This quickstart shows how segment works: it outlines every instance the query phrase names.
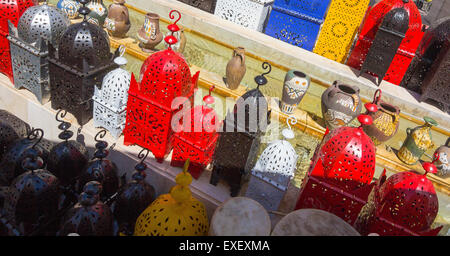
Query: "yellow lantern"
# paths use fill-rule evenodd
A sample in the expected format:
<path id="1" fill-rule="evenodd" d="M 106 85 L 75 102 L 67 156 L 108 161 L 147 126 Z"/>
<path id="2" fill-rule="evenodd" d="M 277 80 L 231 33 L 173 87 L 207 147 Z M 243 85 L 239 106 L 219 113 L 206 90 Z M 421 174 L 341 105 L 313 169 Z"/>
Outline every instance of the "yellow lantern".
<path id="1" fill-rule="evenodd" d="M 342 63 L 344 63 L 353 41 L 354 37 L 360 26 L 368 8 L 370 0 L 333 0 L 330 5 L 328 13 L 320 33 L 313 52 L 332 60 Z"/>
<path id="2" fill-rule="evenodd" d="M 134 236 L 206 236 L 209 229 L 209 224 L 205 206 L 192 196 L 189 186 L 192 181 L 192 176 L 187 172 L 190 160 L 188 159 L 184 165 L 183 172 L 177 175 L 175 179 L 177 185 L 172 188 L 169 194 L 164 194 L 160 196 L 145 210 L 141 213 L 136 222 Z"/>

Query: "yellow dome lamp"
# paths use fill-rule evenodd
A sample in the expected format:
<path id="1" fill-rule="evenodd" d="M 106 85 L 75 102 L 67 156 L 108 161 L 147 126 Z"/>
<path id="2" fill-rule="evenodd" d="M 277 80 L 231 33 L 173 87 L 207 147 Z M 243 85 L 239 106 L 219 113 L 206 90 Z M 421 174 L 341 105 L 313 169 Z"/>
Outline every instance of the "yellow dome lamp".
<path id="1" fill-rule="evenodd" d="M 134 236 L 206 236 L 209 229 L 209 224 L 205 206 L 192 196 L 189 186 L 192 181 L 192 176 L 187 172 L 190 161 L 188 158 L 183 168 L 183 172 L 177 175 L 175 179 L 177 185 L 172 188 L 169 194 L 164 194 L 160 196 L 145 210 L 141 213 L 136 222 Z"/>

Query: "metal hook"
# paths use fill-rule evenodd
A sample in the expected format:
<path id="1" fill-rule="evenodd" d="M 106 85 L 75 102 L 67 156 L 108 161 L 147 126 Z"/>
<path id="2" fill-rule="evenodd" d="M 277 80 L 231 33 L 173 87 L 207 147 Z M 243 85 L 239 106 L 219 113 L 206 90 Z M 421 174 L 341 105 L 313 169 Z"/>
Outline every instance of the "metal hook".
<path id="1" fill-rule="evenodd" d="M 291 124 L 293 127 L 296 123 L 297 124 L 298 121 L 296 117 L 292 115 L 290 115 L 286 120 L 287 125 L 290 130 L 292 130 Z"/>
<path id="2" fill-rule="evenodd" d="M 37 140 L 33 145 L 32 148 L 34 149 L 36 145 L 40 143 L 44 135 L 44 131 L 42 129 L 38 128 L 34 129 L 34 127 L 31 132 L 28 134 L 27 139 L 32 140 L 38 139 Z"/>
<path id="3" fill-rule="evenodd" d="M 126 51 L 126 47 L 124 45 L 120 45 L 118 49 L 119 53 L 119 56 L 122 57 L 124 56 L 122 55 L 124 55 Z"/>
<path id="4" fill-rule="evenodd" d="M 107 132 L 104 128 L 103 130 L 102 130 L 96 134 L 94 140 L 97 142 L 104 142 L 100 140 L 97 138 L 100 137 L 100 139 L 103 139 L 105 136 Z"/>
<path id="5" fill-rule="evenodd" d="M 169 18 L 172 19 L 174 19 L 175 18 L 173 14 L 174 12 L 178 14 L 179 17 L 178 18 L 173 24 L 176 24 L 181 18 L 181 14 L 180 12 L 176 10 L 172 10 L 169 14 Z"/>
<path id="6" fill-rule="evenodd" d="M 212 85 L 209 90 L 209 96 L 211 96 L 213 90 L 215 89 L 215 85 Z"/>
<path id="7" fill-rule="evenodd" d="M 64 123 L 65 121 L 61 119 L 59 119 L 59 114 L 61 117 L 62 118 L 64 118 L 66 116 L 67 112 L 66 110 L 60 109 L 57 113 L 55 118 L 57 119 L 55 120 L 61 123 Z M 60 113 L 62 114 L 60 115 L 60 114 Z M 64 113 L 62 113 L 61 112 L 62 112 Z"/>
<path id="8" fill-rule="evenodd" d="M 143 148 L 138 155 L 138 158 L 142 160 L 141 161 L 140 163 L 142 164 L 144 162 L 148 155 L 150 151 L 148 149 L 144 148 Z M 145 150 L 146 152 L 144 156 L 144 154 Z"/>
<path id="9" fill-rule="evenodd" d="M 265 61 L 262 65 L 263 70 L 270 69 L 266 72 L 261 74 L 263 76 L 267 75 L 268 74 L 272 71 L 272 65 L 271 67 L 270 63 L 266 62 Z"/>

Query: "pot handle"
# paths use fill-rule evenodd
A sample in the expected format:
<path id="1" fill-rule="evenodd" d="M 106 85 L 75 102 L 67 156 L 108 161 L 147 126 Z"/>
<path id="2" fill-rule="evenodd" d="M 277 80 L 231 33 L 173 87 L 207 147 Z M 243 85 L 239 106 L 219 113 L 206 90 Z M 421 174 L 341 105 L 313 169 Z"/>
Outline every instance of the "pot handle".
<path id="1" fill-rule="evenodd" d="M 380 102 L 382 93 L 381 89 L 377 89 L 375 93 L 374 94 L 374 98 L 372 103 L 375 104 L 379 105 L 377 104 Z"/>
<path id="2" fill-rule="evenodd" d="M 233 50 L 233 57 L 238 56 L 240 57 L 241 61 L 241 66 L 243 65 L 245 57 L 245 55 L 239 53 L 235 50 Z"/>
<path id="3" fill-rule="evenodd" d="M 407 128 L 406 131 L 407 134 L 410 135 L 412 130 L 411 128 Z"/>

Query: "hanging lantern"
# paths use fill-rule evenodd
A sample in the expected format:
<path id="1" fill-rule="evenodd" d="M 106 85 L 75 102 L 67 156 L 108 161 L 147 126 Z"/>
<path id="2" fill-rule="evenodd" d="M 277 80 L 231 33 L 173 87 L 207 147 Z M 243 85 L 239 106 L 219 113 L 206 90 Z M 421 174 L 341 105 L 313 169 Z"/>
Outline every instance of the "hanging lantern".
<path id="1" fill-rule="evenodd" d="M 210 104 L 214 104 L 214 97 L 210 95 L 214 87 L 214 86 L 209 89 L 209 94 L 203 98 L 204 105 L 195 107 L 191 109 L 188 117 L 182 120 L 186 123 L 178 125 L 179 131 L 174 136 L 174 149 L 172 155 L 171 165 L 173 166 L 182 167 L 187 159 L 190 159 L 189 172 L 196 179 L 198 179 L 204 170 L 211 162 L 219 135 L 217 132 L 217 127 L 220 127 L 214 109 L 208 106 Z"/>
<path id="2" fill-rule="evenodd" d="M 370 125 L 372 121 L 371 117 L 366 115 L 360 115 L 358 119 L 362 126 L 356 128 L 352 127 L 341 127 L 327 133 L 324 137 L 321 143 L 317 148 L 312 160 L 307 176 L 303 182 L 296 208 L 297 209 L 311 208 L 324 210 L 334 214 L 351 224 L 355 221 L 358 214 L 367 201 L 367 198 L 374 183 L 370 184 L 373 178 L 375 170 L 375 159 L 376 149 L 370 137 L 365 134 L 363 130 L 363 125 Z M 377 107 L 374 104 L 369 110 L 376 111 Z"/>
<path id="3" fill-rule="evenodd" d="M 145 181 L 146 175 L 145 171 L 148 167 L 144 162 L 150 152 L 146 149 L 143 149 L 138 156 L 141 162 L 135 166 L 135 170 L 132 174 L 132 180 L 121 188 L 117 199 L 115 203 L 114 214 L 119 226 L 119 232 L 125 235 L 132 235 L 134 230 L 136 221 L 139 216 L 155 199 L 155 191 L 154 187 Z M 147 154 L 144 154 L 145 150 Z"/>
<path id="4" fill-rule="evenodd" d="M 120 57 L 114 58 L 114 62 L 120 67 L 113 70 L 104 77 L 101 89 L 95 87 L 93 99 L 94 105 L 93 116 L 94 114 L 94 127 L 102 127 L 108 130 L 116 139 L 120 136 L 125 125 L 126 111 L 126 107 L 128 96 L 128 91 L 131 79 L 131 74 L 123 68 L 127 63 L 127 59 L 123 57 L 125 50 L 124 46 L 119 46 Z"/>
<path id="5" fill-rule="evenodd" d="M 136 236 L 206 236 L 209 229 L 209 224 L 205 206 L 199 201 L 192 196 L 189 185 L 192 181 L 192 176 L 187 172 L 189 164 L 189 160 L 186 162 L 182 172 L 176 176 L 175 181 L 178 184 L 172 188 L 169 194 L 164 194 L 160 196 L 146 209 L 142 213 L 137 219 L 134 234 Z"/>
<path id="6" fill-rule="evenodd" d="M 85 186 L 79 198 L 79 202 L 72 207 L 66 214 L 62 223 L 63 223 L 59 232 L 59 236 L 65 236 L 71 233 L 76 233 L 82 236 L 112 236 L 113 232 L 113 216 L 110 207 L 100 201 L 100 194 L 102 190 L 102 185 L 96 181 L 90 181 Z"/>
<path id="7" fill-rule="evenodd" d="M 296 0 L 289 1 L 283 0 L 275 0 L 265 31 L 266 34 L 283 41 L 310 51 L 312 51 L 314 47 L 322 24 L 323 24 L 327 10 L 331 0 L 310 1 Z"/>
<path id="8" fill-rule="evenodd" d="M 9 36 L 8 38 L 10 42 L 12 63 L 13 67 L 14 83 L 16 89 L 25 88 L 33 93 L 41 104 L 47 103 L 50 98 L 50 90 L 47 55 L 48 57 L 48 44 L 52 44 L 57 49 L 61 37 L 66 30 L 70 23 L 67 15 L 56 8 L 48 5 L 45 1 L 44 4 L 30 7 L 23 14 L 20 19 L 16 30 L 13 24 L 9 21 Z"/>
<path id="9" fill-rule="evenodd" d="M 217 0 L 179 0 L 179 1 L 187 4 L 197 8 L 204 11 L 211 13 L 215 13 L 214 12 L 216 5 Z"/>
<path id="10" fill-rule="evenodd" d="M 430 229 L 438 213 L 438 199 L 432 182 L 426 178 L 428 173 L 436 173 L 437 170 L 434 164 L 427 162 L 422 165 L 425 170 L 425 174 L 420 174 L 413 170 L 394 174 L 386 180 L 385 170 L 370 194 L 368 203 L 362 209 L 356 221 L 354 226 L 362 235 L 366 235 L 370 233 L 376 233 L 382 236 L 436 236 L 442 227 L 434 229 Z"/>
<path id="11" fill-rule="evenodd" d="M 117 67 L 113 61 L 114 57 L 118 55 L 118 50 L 114 55 L 110 53 L 110 49 L 109 38 L 106 32 L 96 25 L 87 22 L 87 14 L 91 11 L 85 6 L 89 1 L 87 0 L 78 1 L 84 6 L 79 9 L 80 14 L 84 15 L 84 19 L 81 23 L 71 24 L 61 38 L 57 50 L 51 45 L 49 45 L 49 69 L 50 83 L 51 105 L 52 109 L 64 109 L 73 114 L 80 125 L 84 125 L 92 118 L 93 112 L 93 108 L 92 97 L 94 93 L 94 87 L 100 87 L 104 77 L 108 72 Z"/>
<path id="12" fill-rule="evenodd" d="M 412 0 L 382 0 L 370 9 L 367 15 L 356 43 L 347 62 L 347 65 L 356 69 L 362 70 L 363 64 L 367 62 L 365 70 L 378 74 L 380 83 L 383 78 L 388 82 L 399 85 L 405 73 L 415 54 L 417 48 L 423 36 L 421 16 L 416 6 Z M 409 20 L 408 27 L 405 33 L 403 33 L 404 25 L 403 23 L 406 19 L 404 11 L 408 14 Z M 402 22 L 388 22 L 399 17 Z M 385 62 L 392 58 L 391 53 L 396 53 L 391 62 Z M 372 57 L 372 59 L 367 59 L 369 52 Z M 398 40 L 401 40 L 401 44 L 397 48 Z M 392 11 L 399 8 L 405 11 L 398 10 Z M 385 20 L 386 24 L 382 24 Z"/>
<path id="13" fill-rule="evenodd" d="M 29 125 L 14 115 L 9 112 L 5 110 L 0 109 L 0 161 L 2 160 L 4 155 L 14 143 L 16 141 L 27 136 L 31 130 Z"/>
<path id="14" fill-rule="evenodd" d="M 286 121 L 289 129 L 283 129 L 282 134 L 284 138 L 281 140 L 276 140 L 270 143 L 260 156 L 252 171 L 252 176 L 249 183 L 249 188 L 247 191 L 246 196 L 253 198 L 264 206 L 268 210 L 272 210 L 276 211 L 288 187 L 290 181 L 293 176 L 297 166 L 298 155 L 292 145 L 287 140 L 294 139 L 294 133 L 291 128 L 291 126 L 296 124 L 297 120 L 294 116 L 290 116 Z"/>
<path id="15" fill-rule="evenodd" d="M 409 67 L 400 85 L 414 91 L 419 92 L 427 75 L 430 71 L 434 63 L 438 61 L 445 52 L 445 46 L 446 42 L 450 41 L 450 17 L 446 17 L 435 22 L 426 32 L 416 52 L 416 54 Z M 440 93 L 444 93 L 447 91 L 443 88 L 441 88 Z"/>
<path id="16" fill-rule="evenodd" d="M 238 195 L 243 184 L 248 181 L 251 169 L 255 164 L 260 144 L 261 137 L 264 133 L 267 126 L 270 122 L 270 111 L 268 111 L 268 104 L 265 97 L 259 89 L 260 86 L 267 84 L 267 79 L 264 77 L 271 72 L 271 65 L 265 61 L 262 66 L 264 70 L 269 69 L 269 71 L 254 78 L 258 87 L 247 92 L 238 99 L 233 111 L 228 113 L 223 123 L 223 128 L 218 141 L 213 159 L 213 168 L 210 183 L 216 186 L 220 179 L 225 179 L 230 186 L 231 194 L 233 197 Z"/>
<path id="17" fill-rule="evenodd" d="M 106 148 L 108 147 L 108 142 L 99 140 L 98 137 L 103 138 L 106 134 L 106 130 L 102 130 L 96 134 L 95 138 L 96 144 L 95 146 L 96 150 L 94 154 L 94 159 L 90 161 L 77 179 L 78 186 L 78 191 L 82 192 L 82 189 L 87 182 L 92 181 L 98 181 L 102 186 L 102 191 L 101 198 L 108 198 L 118 191 L 119 185 L 118 169 L 115 163 L 105 158 L 108 156 L 109 152 Z"/>
<path id="18" fill-rule="evenodd" d="M 190 70 L 182 54 L 173 51 L 170 47 L 168 49 L 154 53 L 147 58 L 142 67 L 140 73 L 141 80 L 138 84 L 132 74 L 127 107 L 126 123 L 124 131 L 124 144 L 127 145 L 137 144 L 150 150 L 158 161 L 162 162 L 172 149 L 173 145 L 174 133 L 171 127 L 172 117 L 181 110 L 179 106 L 189 105 L 191 108 L 193 104 L 193 96 L 196 89 L 199 73 L 198 71 L 191 79 Z M 180 16 L 176 22 L 168 26 L 169 30 L 173 33 L 180 30 L 176 24 L 181 17 L 180 13 L 174 10 L 170 12 L 169 16 L 173 19 L 173 12 L 177 12 Z M 176 44 L 176 38 L 172 35 L 165 38 L 166 42 L 171 45 Z"/>
<path id="19" fill-rule="evenodd" d="M 73 140 L 68 140 L 73 136 L 73 132 L 68 130 L 71 125 L 59 118 L 64 118 L 67 112 L 60 109 L 56 115 L 56 120 L 62 123 L 57 127 L 62 131 L 58 137 L 63 141 L 54 146 L 49 153 L 48 166 L 48 170 L 50 171 L 58 177 L 64 186 L 74 184 L 75 180 L 82 172 L 88 161 L 88 153 L 86 148 L 81 144 Z"/>
<path id="20" fill-rule="evenodd" d="M 8 39 L 8 20 L 12 22 L 16 26 L 18 25 L 19 19 L 26 10 L 27 8 L 36 5 L 35 1 L 31 0 L 0 0 L 0 72 L 6 75 L 13 83 L 13 72 L 11 60 L 10 49 L 10 45 Z"/>

